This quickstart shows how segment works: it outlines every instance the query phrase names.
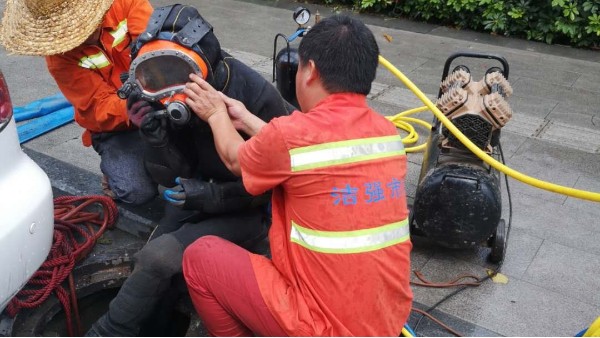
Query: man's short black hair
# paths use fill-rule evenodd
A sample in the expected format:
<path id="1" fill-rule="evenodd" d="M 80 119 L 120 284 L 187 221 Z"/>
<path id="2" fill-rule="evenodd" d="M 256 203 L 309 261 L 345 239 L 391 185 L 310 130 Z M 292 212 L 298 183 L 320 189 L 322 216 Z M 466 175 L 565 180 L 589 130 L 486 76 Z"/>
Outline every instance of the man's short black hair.
<path id="1" fill-rule="evenodd" d="M 325 89 L 330 93 L 350 92 L 367 95 L 370 91 L 372 82 L 375 78 L 378 62 L 379 48 L 371 31 L 360 21 L 344 15 L 335 15 L 322 20 L 312 28 L 302 40 L 299 47 L 300 61 L 304 67 L 309 60 L 313 60 L 320 75 Z"/>

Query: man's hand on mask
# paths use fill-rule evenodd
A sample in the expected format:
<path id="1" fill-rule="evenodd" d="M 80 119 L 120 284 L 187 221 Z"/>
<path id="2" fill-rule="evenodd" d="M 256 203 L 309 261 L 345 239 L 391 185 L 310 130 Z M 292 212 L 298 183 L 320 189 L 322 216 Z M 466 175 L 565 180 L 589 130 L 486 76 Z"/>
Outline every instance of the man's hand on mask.
<path id="1" fill-rule="evenodd" d="M 191 82 L 187 83 L 183 93 L 187 95 L 186 103 L 200 119 L 207 122 L 212 117 L 218 115 L 223 115 L 227 116 L 227 107 L 220 93 L 209 84 L 197 75 L 191 73 L 190 78 Z"/>
<path id="2" fill-rule="evenodd" d="M 153 110 L 149 102 L 140 99 L 139 95 L 133 92 L 127 99 L 126 108 L 127 106 L 127 114 L 131 123 L 138 127 L 140 127 L 145 116 Z"/>

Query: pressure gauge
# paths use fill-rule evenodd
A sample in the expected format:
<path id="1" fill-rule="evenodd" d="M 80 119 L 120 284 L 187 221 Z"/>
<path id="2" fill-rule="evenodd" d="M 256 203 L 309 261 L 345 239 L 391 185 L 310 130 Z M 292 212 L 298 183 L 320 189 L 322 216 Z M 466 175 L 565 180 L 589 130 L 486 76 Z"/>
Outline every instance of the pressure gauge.
<path id="1" fill-rule="evenodd" d="M 297 24 L 302 25 L 304 25 L 308 23 L 310 19 L 310 12 L 307 8 L 301 7 L 299 7 L 295 9 L 293 14 L 293 18 Z"/>

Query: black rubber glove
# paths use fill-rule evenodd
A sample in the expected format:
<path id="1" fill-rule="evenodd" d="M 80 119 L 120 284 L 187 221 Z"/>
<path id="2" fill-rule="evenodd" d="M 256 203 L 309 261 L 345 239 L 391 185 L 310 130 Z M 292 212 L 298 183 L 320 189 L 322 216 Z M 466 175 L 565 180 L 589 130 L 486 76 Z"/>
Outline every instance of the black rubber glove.
<path id="1" fill-rule="evenodd" d="M 164 146 L 169 142 L 168 133 L 168 122 L 166 116 L 164 112 L 156 111 L 152 111 L 146 114 L 141 123 L 140 128 L 140 132 L 144 140 L 148 142 L 151 146 L 156 147 Z"/>
<path id="2" fill-rule="evenodd" d="M 155 182 L 166 187 L 172 187 L 176 185 L 175 180 L 178 177 L 190 177 L 192 172 L 192 168 L 188 161 L 180 150 L 170 141 L 169 134 L 169 126 L 165 114 L 157 111 L 152 111 L 145 116 L 140 127 L 140 132 L 144 147 L 144 164 L 148 172 Z"/>
<path id="3" fill-rule="evenodd" d="M 139 128 L 145 116 L 153 110 L 149 102 L 141 99 L 139 93 L 135 92 L 131 93 L 127 99 L 126 108 L 127 106 L 127 113 L 128 117 L 132 124 L 133 124 Z"/>
<path id="4" fill-rule="evenodd" d="M 256 197 L 251 196 L 245 189 L 241 181 L 216 183 L 203 181 L 199 179 L 194 179 L 176 178 L 177 185 L 164 191 L 163 195 L 164 199 L 173 204 L 187 210 L 197 210 L 206 213 L 219 213 L 232 212 L 241 210 L 267 203 L 269 199 L 262 196 Z"/>

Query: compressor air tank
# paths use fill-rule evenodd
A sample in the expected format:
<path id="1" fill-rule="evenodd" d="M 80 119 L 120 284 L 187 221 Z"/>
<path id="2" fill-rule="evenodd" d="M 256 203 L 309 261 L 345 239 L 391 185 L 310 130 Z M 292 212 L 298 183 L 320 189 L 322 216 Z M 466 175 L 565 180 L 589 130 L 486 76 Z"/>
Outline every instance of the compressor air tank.
<path id="1" fill-rule="evenodd" d="M 280 50 L 276 56 L 275 61 L 275 72 L 276 86 L 283 98 L 294 106 L 298 107 L 298 104 L 296 96 L 296 90 L 295 77 L 298 70 L 299 62 L 298 48 L 287 47 Z"/>

